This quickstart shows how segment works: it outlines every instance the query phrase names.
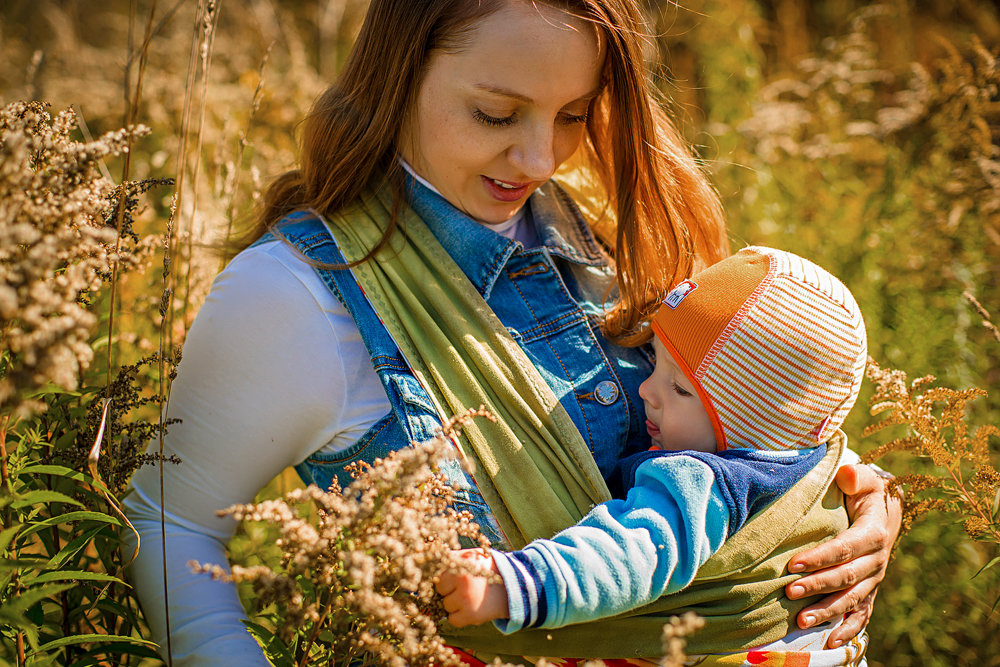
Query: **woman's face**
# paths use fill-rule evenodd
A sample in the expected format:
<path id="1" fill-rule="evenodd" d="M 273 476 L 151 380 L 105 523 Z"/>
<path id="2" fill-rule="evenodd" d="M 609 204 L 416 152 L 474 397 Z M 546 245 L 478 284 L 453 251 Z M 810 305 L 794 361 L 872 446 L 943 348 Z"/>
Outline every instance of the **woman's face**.
<path id="1" fill-rule="evenodd" d="M 457 52 L 437 51 L 432 57 L 413 108 L 398 139 L 400 153 L 417 173 L 433 185 L 450 203 L 477 220 L 491 225 L 511 218 L 536 188 L 547 180 L 577 148 L 583 136 L 590 103 L 599 91 L 603 56 L 594 27 L 553 7 L 510 0 L 503 9 L 481 20 L 467 36 L 467 40 Z"/>

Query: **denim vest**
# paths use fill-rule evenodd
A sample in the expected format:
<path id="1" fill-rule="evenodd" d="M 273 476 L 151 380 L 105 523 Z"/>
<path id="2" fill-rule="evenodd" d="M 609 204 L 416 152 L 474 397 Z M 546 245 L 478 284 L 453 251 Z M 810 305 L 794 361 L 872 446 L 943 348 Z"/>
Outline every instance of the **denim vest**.
<path id="1" fill-rule="evenodd" d="M 597 326 L 615 276 L 612 262 L 595 240 L 574 202 L 552 181 L 535 192 L 529 200 L 527 224 L 534 223 L 541 245 L 527 249 L 469 218 L 431 190 L 409 178 L 409 203 L 480 293 L 541 374 L 572 418 L 606 478 L 621 457 L 649 448 L 638 387 L 651 371 L 651 358 L 648 349 L 620 347 L 606 340 Z M 358 460 L 370 462 L 412 442 L 430 439 L 441 425 L 430 398 L 415 377 L 351 273 L 347 270 L 316 269 L 320 277 L 352 316 L 391 405 L 392 411 L 380 419 L 353 445 L 336 453 L 317 452 L 295 468 L 305 483 L 327 488 L 335 477 L 345 486 L 350 479 L 343 467 Z M 306 211 L 288 216 L 278 224 L 279 234 L 311 260 L 324 264 L 344 264 L 343 257 L 322 221 Z M 455 460 L 446 463 L 441 469 L 456 492 L 456 508 L 469 510 L 492 545 L 502 548 L 507 543 L 475 484 Z M 269 233 L 257 243 L 275 240 Z"/>

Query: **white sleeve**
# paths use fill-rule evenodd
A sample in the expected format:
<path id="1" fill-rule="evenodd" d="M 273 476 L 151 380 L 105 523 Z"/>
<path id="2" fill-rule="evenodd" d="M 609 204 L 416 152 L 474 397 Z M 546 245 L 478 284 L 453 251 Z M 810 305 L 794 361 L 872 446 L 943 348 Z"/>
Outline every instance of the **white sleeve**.
<path id="1" fill-rule="evenodd" d="M 183 462 L 163 465 L 171 644 L 174 665 L 187 667 L 206 665 L 268 665 L 261 652 L 240 621 L 245 615 L 232 584 L 213 583 L 208 576 L 191 573 L 188 560 L 227 565 L 225 544 L 235 531 L 236 521 L 214 513 L 233 504 L 249 502 L 276 475 L 322 448 L 340 449 L 350 444 L 390 408 L 353 321 L 312 270 L 284 245 L 275 241 L 243 252 L 217 277 L 190 330 L 169 400 L 168 417 L 182 420 L 170 426 L 164 445 L 165 456 L 176 455 Z M 157 642 L 166 650 L 161 546 L 159 470 L 150 465 L 136 472 L 125 508 L 141 536 L 141 550 L 130 574 Z"/>

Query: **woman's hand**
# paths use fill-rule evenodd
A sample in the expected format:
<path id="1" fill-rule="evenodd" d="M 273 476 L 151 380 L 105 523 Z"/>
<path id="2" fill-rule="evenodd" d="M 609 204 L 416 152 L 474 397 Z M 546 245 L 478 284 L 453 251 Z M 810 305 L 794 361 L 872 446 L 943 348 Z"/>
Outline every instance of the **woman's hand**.
<path id="1" fill-rule="evenodd" d="M 865 626 L 871 615 L 878 584 L 883 579 L 891 550 L 901 526 L 901 504 L 898 497 L 886 495 L 884 482 L 868 465 L 857 464 L 840 467 L 836 476 L 837 484 L 846 496 L 845 501 L 852 525 L 840 535 L 818 546 L 793 556 L 788 565 L 789 572 L 811 572 L 786 586 L 787 597 L 795 599 L 821 594 L 828 596 L 801 611 L 797 618 L 799 627 L 807 628 L 844 615 L 844 620 L 831 634 L 827 646 L 834 649 L 857 635 Z"/>
<path id="2" fill-rule="evenodd" d="M 493 574 L 481 576 L 463 572 L 445 572 L 436 583 L 436 591 L 442 596 L 444 609 L 449 613 L 448 620 L 456 627 L 480 624 L 509 616 L 507 591 L 500 578 L 500 573 L 491 554 L 483 549 L 473 548 L 451 552 L 459 558 L 477 562 L 479 570 Z"/>

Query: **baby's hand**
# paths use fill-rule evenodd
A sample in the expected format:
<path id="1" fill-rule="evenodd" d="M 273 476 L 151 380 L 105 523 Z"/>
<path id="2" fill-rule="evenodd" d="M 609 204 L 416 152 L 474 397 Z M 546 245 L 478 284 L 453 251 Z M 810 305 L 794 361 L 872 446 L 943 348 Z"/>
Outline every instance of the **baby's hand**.
<path id="1" fill-rule="evenodd" d="M 499 571 L 491 554 L 483 549 L 464 549 L 452 553 L 458 558 L 479 561 L 480 570 L 491 572 L 493 576 L 479 576 L 467 573 L 447 572 L 440 576 L 435 588 L 442 597 L 445 610 L 449 613 L 448 620 L 456 627 L 479 624 L 508 617 L 508 598 L 505 586 L 499 579 Z"/>

